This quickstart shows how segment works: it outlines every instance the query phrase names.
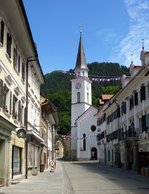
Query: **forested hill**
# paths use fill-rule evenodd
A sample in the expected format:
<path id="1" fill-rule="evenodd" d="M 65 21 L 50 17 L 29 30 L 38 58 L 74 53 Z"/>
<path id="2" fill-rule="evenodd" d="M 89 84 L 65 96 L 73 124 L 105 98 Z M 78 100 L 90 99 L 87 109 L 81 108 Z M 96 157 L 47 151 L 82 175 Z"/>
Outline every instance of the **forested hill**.
<path id="1" fill-rule="evenodd" d="M 72 69 L 67 72 L 59 71 L 54 71 L 50 73 L 45 75 L 45 83 L 41 86 L 41 90 L 42 94 L 46 97 L 53 103 L 57 106 L 59 114 L 59 121 L 60 129 L 59 133 L 61 134 L 65 134 L 69 132 L 70 131 L 70 127 L 71 103 L 71 79 L 75 78 L 74 77 L 74 73 Z M 129 70 L 126 66 L 121 66 L 117 63 L 101 63 L 93 62 L 95 63 L 88 64 L 89 72 L 89 77 L 92 78 L 109 78 L 122 76 L 124 74 L 129 75 Z M 120 81 L 116 81 L 114 80 L 109 82 L 105 81 L 93 81 L 92 86 L 92 94 L 93 104 L 98 107 L 98 100 L 101 94 L 104 93 L 110 93 L 112 94 L 117 92 L 120 87 Z"/>

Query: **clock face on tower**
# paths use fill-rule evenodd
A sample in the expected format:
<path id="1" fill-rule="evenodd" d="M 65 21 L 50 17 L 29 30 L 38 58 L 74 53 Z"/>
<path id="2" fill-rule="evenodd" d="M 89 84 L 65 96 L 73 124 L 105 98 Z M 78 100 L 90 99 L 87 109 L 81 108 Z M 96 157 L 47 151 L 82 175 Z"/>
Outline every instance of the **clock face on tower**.
<path id="1" fill-rule="evenodd" d="M 80 89 L 81 87 L 81 83 L 79 82 L 77 82 L 75 86 L 76 89 Z"/>

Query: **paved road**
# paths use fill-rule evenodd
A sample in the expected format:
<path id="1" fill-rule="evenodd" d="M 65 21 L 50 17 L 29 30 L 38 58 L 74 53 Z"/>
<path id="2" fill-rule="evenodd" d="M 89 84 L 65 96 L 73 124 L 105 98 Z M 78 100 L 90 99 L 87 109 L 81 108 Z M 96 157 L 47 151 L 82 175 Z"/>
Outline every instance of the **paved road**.
<path id="1" fill-rule="evenodd" d="M 36 176 L 32 176 L 27 179 L 24 179 L 18 184 L 7 187 L 0 188 L 0 194 L 149 194 L 149 177 L 141 176 L 134 172 L 116 168 L 103 166 L 95 162 L 71 162 L 57 161 L 57 167 L 55 173 L 50 173 L 49 170 L 45 171 L 44 173 L 40 173 Z"/>
<path id="2" fill-rule="evenodd" d="M 62 184 L 62 166 L 60 162 L 57 162 L 57 166 L 55 172 L 53 173 L 49 173 L 50 169 L 42 173 L 40 173 L 36 176 L 29 176 L 28 179 L 24 179 L 20 181 L 21 182 L 15 185 L 11 185 L 8 187 L 1 187 L 0 190 L 0 194 L 61 194 L 63 193 L 62 190 L 63 189 Z"/>
<path id="3" fill-rule="evenodd" d="M 99 163 L 83 162 L 63 162 L 63 170 L 65 173 L 64 177 L 65 187 L 67 190 L 64 194 L 68 193 L 69 194 L 123 194 L 149 194 L 149 177 L 144 177 L 139 175 L 135 172 L 130 171 L 122 169 L 111 167 L 107 167 L 97 164 Z"/>

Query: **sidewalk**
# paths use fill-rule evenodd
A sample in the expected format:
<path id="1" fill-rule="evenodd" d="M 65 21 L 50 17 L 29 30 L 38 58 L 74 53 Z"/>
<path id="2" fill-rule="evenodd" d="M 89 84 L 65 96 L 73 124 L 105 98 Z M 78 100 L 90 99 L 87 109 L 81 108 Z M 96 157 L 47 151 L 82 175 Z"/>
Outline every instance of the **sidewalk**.
<path id="1" fill-rule="evenodd" d="M 45 172 L 41 173 L 40 173 L 36 176 L 29 176 L 28 179 L 24 179 L 20 181 L 21 182 L 15 185 L 11 185 L 8 187 L 4 187 L 0 188 L 0 194 L 62 194 L 62 167 L 60 162 L 58 160 L 57 162 L 56 168 L 55 172 L 51 173 L 49 171 L 51 170 L 46 170 Z"/>

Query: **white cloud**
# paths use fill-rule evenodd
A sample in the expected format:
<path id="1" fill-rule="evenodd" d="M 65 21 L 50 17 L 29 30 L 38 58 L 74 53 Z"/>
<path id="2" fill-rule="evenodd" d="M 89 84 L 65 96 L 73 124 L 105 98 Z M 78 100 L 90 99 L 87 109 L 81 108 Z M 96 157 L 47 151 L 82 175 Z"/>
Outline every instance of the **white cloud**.
<path id="1" fill-rule="evenodd" d="M 135 64 L 140 64 L 140 52 L 142 48 L 142 39 L 144 39 L 144 42 L 145 50 L 149 50 L 149 1 L 147 0 L 124 0 L 126 7 L 130 20 L 130 25 L 129 30 L 126 36 L 126 37 L 123 38 L 118 46 L 113 50 L 114 54 L 112 57 L 112 61 L 116 61 L 123 65 L 129 66 L 131 61 L 131 54 L 133 54 L 133 60 Z"/>
<path id="2" fill-rule="evenodd" d="M 101 30 L 96 33 L 98 35 L 96 36 L 102 37 L 102 38 L 105 42 L 110 44 L 111 41 L 112 43 L 115 38 L 115 41 L 117 36 L 116 33 L 112 30 L 114 29 L 108 28 L 104 28 L 106 29 L 101 29 L 103 30 L 99 29 Z"/>

